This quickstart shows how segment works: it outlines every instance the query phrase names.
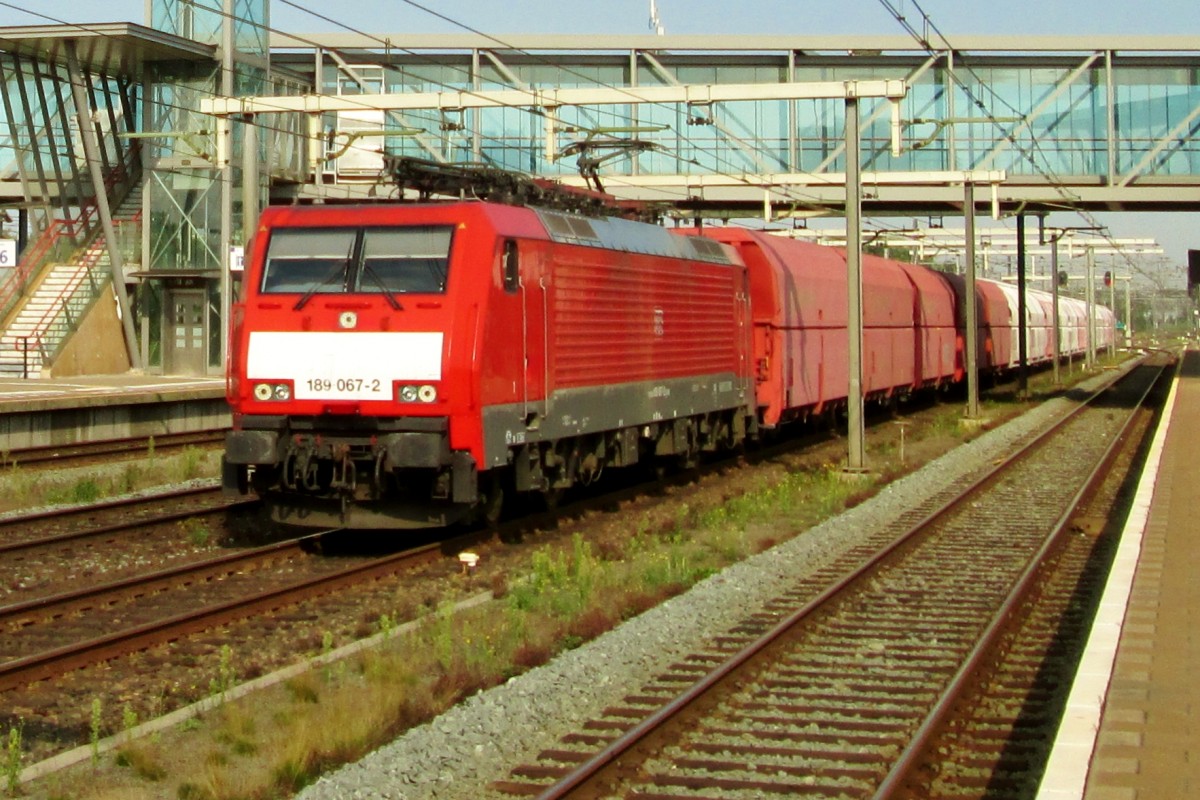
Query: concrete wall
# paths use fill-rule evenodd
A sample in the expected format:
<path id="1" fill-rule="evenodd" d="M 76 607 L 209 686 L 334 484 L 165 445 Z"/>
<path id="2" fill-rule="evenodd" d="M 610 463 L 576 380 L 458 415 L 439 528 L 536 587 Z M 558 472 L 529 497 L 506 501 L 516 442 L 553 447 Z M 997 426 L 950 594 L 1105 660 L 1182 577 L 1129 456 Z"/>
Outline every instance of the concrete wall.
<path id="1" fill-rule="evenodd" d="M 142 390 L 138 387 L 114 388 L 104 394 L 0 402 L 0 453 L 28 448 L 226 428 L 230 426 L 230 414 L 222 390 L 204 390 L 168 392 Z"/>
<path id="2" fill-rule="evenodd" d="M 117 305 L 111 289 L 106 288 L 87 314 L 76 332 L 68 340 L 63 350 L 49 369 L 49 375 L 56 378 L 83 375 L 118 375 L 128 372 L 131 366 L 124 344 L 124 337 L 121 323 L 117 313 Z"/>

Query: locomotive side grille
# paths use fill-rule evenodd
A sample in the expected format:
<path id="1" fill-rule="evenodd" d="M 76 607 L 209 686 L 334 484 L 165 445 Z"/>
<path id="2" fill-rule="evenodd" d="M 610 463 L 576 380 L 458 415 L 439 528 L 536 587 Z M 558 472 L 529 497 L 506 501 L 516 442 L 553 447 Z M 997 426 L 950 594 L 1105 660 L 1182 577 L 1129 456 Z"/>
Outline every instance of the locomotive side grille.
<path id="1" fill-rule="evenodd" d="M 704 260 L 712 261 L 716 261 L 720 263 L 731 263 L 724 248 L 716 241 L 697 236 L 694 236 L 687 239 L 698 257 Z"/>
<path id="2" fill-rule="evenodd" d="M 737 295 L 733 272 L 719 267 L 674 261 L 658 262 L 652 265 L 571 262 L 560 262 L 554 276 L 552 312 L 554 349 L 551 369 L 554 388 L 733 372 L 737 371 Z"/>
<path id="3" fill-rule="evenodd" d="M 594 228 L 588 220 L 579 217 L 545 211 L 541 211 L 541 216 L 552 238 L 558 241 L 564 241 L 591 244 L 599 244 L 600 240 Z"/>
<path id="4" fill-rule="evenodd" d="M 567 221 L 570 227 L 571 233 L 575 238 L 580 239 L 598 240 L 599 239 L 593 226 L 588 220 L 578 217 L 568 217 Z"/>
<path id="5" fill-rule="evenodd" d="M 699 237 L 675 235 L 664 228 L 617 218 L 586 218 L 542 209 L 537 211 L 551 239 L 557 242 L 602 248 L 607 250 L 732 265 L 738 263 L 729 248 L 716 241 Z"/>

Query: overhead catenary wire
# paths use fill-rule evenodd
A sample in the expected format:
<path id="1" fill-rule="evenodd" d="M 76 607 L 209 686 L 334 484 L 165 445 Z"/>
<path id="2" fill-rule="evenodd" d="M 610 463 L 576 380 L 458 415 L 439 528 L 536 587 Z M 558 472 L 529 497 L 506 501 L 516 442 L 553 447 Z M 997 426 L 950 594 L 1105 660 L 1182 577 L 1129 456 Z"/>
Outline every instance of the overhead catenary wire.
<path id="1" fill-rule="evenodd" d="M 515 46 L 506 41 L 411 0 L 402 0 L 408 5 L 468 32 L 481 37 L 507 51 L 518 53 L 532 60 L 555 68 L 567 74 L 612 90 L 625 91 L 632 97 L 637 96 L 631 89 L 596 80 L 591 76 Z M 417 55 L 412 49 L 397 46 L 394 42 L 366 32 L 309 8 L 294 0 L 278 0 L 287 5 L 331 24 L 375 42 L 387 49 Z M 711 156 L 713 164 L 709 169 L 715 174 L 753 186 L 759 185 L 734 171 L 737 167 L 719 154 L 702 147 L 695 147 L 698 151 Z M 828 208 L 818 197 L 800 192 L 793 187 L 773 187 L 789 200 L 798 204 Z M 676 151 L 677 160 L 705 168 L 694 158 L 689 158 Z M 477 93 L 437 81 L 430 82 L 472 95 Z M 500 104 L 504 107 L 541 115 L 528 107 Z M 769 150 L 755 142 L 754 151 L 771 158 Z M 608 175 L 606 181 L 620 185 L 627 185 L 620 177 Z M 320 47 L 317 43 L 303 37 L 293 37 L 311 46 Z M 612 112 L 619 119 L 635 122 L 635 118 Z M 673 111 L 675 106 L 655 103 L 661 107 Z M 450 67 L 463 72 L 466 77 L 471 77 L 470 73 L 460 68 Z M 529 91 L 532 98 L 535 93 L 522 87 L 515 87 L 519 90 Z M 688 199 L 686 192 L 678 192 L 682 199 Z M 670 126 L 676 136 L 684 136 Z M 384 64 L 385 69 L 395 65 Z M 671 153 L 672 148 L 663 148 Z"/>
<path id="2" fill-rule="evenodd" d="M 996 117 L 971 86 L 954 70 L 946 70 L 947 75 L 962 90 L 973 105 L 982 112 L 983 116 L 999 133 L 1063 199 L 1066 209 L 1075 212 L 1100 234 L 1107 244 L 1123 257 L 1130 270 L 1149 280 L 1155 279 L 1146 273 L 1115 240 L 1107 226 L 1102 225 L 1088 210 L 1078 205 L 1079 198 L 1071 194 L 1064 181 L 1051 168 L 1039 164 L 1034 152 L 1046 161 L 1046 157 L 1036 137 L 1032 136 L 1028 148 Z M 907 0 L 920 16 L 923 30 L 918 31 L 908 19 L 902 8 L 892 0 L 878 0 L 910 36 L 932 56 L 952 52 L 958 55 L 958 63 L 974 80 L 976 85 L 992 95 L 995 100 L 1018 114 L 1022 113 L 979 75 L 968 58 L 955 48 L 917 0 Z M 940 42 L 939 48 L 930 41 L 932 32 Z"/>
<path id="3" fill-rule="evenodd" d="M 662 149 L 668 153 L 675 152 L 675 157 L 684 163 L 692 164 L 749 185 L 759 185 L 735 171 L 737 167 L 717 152 L 692 144 L 693 151 L 707 156 L 711 161 L 707 167 L 694 157 L 689 157 L 666 147 Z M 533 55 L 512 46 L 497 38 L 481 32 L 463 23 L 455 23 L 469 31 L 485 37 L 508 50 L 522 53 L 530 57 L 588 81 L 594 81 L 591 77 L 562 66 L 546 58 Z M 332 18 L 290 1 L 288 4 L 333 24 L 374 40 L 391 50 L 397 50 L 415 55 L 415 51 L 405 48 L 398 48 L 392 43 L 342 24 Z M 8 2 L 0 2 L 0 6 L 8 7 L 45 20 L 86 31 L 96 35 L 107 36 L 104 32 L 83 24 L 71 23 L 46 14 L 18 7 Z M 794 204 L 820 208 L 826 208 L 817 197 L 803 194 L 792 187 L 774 187 L 775 191 Z M 302 42 L 316 49 L 324 49 L 337 52 L 303 36 L 289 33 L 251 20 L 252 25 L 268 32 L 284 35 Z M 257 118 L 243 121 L 265 130 L 270 130 L 291 135 L 292 131 L 265 123 Z M 512 109 L 540 116 L 538 111 L 527 106 L 509 105 Z M 431 125 L 437 124 L 440 120 L 417 114 L 409 115 Z M 677 194 L 680 202 L 690 199 L 685 191 L 666 190 L 668 194 Z M 168 103 L 162 103 L 163 107 L 190 112 L 194 109 Z M 463 91 L 462 87 L 434 80 L 429 82 L 459 91 Z M 426 9 L 418 4 L 413 5 L 418 8 L 448 21 L 455 22 L 444 15 Z M 624 183 L 618 176 L 606 176 L 606 180 L 617 185 Z M 393 65 L 386 64 L 382 65 L 405 76 L 405 71 Z M 205 10 L 225 17 L 224 12 L 215 8 Z M 500 139 L 493 137 L 483 137 L 488 141 L 502 143 Z M 376 110 L 368 104 L 360 103 L 364 110 Z M 602 87 L 622 89 L 600 81 Z M 449 65 L 453 69 L 459 69 L 469 77 L 465 70 Z M 347 96 L 347 100 L 354 103 L 353 96 Z M 208 96 L 217 96 L 214 92 Z M 468 89 L 467 94 L 473 93 Z"/>

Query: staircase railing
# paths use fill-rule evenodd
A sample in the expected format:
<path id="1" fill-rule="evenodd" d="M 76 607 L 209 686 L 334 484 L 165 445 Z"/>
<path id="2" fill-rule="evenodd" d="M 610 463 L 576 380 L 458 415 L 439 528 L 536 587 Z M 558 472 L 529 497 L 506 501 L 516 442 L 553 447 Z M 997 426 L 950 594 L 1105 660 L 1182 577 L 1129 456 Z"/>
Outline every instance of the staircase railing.
<path id="1" fill-rule="evenodd" d="M 25 369 L 27 378 L 31 351 L 36 353 L 34 366 L 38 371 L 60 353 L 71 333 L 76 331 L 81 321 L 111 281 L 109 271 L 97 269 L 107 249 L 102 247 L 89 249 L 76 267 L 68 273 L 62 291 L 52 299 L 45 313 L 30 325 L 28 333 L 20 337 L 9 337 L 9 341 L 25 340 L 17 343 L 17 349 L 25 353 Z M 141 211 L 129 219 L 113 220 L 120 240 L 123 230 L 140 233 Z"/>
<path id="2" fill-rule="evenodd" d="M 70 252 L 78 252 L 79 248 L 88 246 L 100 232 L 98 198 L 91 197 L 79 204 L 79 213 L 73 220 L 54 219 L 21 256 L 18 263 L 0 289 L 0 320 L 7 318 L 22 296 L 26 294 L 32 281 L 51 260 L 65 261 Z M 140 146 L 134 141 L 122 163 L 110 170 L 104 182 L 106 196 L 113 198 L 115 188 L 122 183 L 126 184 L 126 195 L 135 185 L 140 173 Z"/>
<path id="3" fill-rule="evenodd" d="M 29 379 L 34 372 L 40 372 L 41 367 L 46 361 L 46 355 L 44 345 L 40 338 L 35 336 L 17 336 L 15 337 L 7 337 L 15 343 L 15 350 L 21 354 L 22 360 L 20 378 Z M 31 359 L 31 352 L 35 354 Z"/>

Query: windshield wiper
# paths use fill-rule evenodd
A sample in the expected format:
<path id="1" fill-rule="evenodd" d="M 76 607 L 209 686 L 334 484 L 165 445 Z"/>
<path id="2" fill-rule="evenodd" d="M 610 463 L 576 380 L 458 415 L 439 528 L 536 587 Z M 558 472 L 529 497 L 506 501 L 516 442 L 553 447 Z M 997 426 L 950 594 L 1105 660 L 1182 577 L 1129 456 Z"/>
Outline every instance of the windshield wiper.
<path id="1" fill-rule="evenodd" d="M 403 310 L 401 305 L 395 298 L 392 293 L 376 272 L 369 262 L 364 259 L 361 268 L 361 273 L 368 275 L 380 289 L 391 306 L 394 310 L 399 311 Z"/>
<path id="2" fill-rule="evenodd" d="M 297 312 L 302 309 L 313 296 L 323 287 L 329 284 L 339 276 L 344 276 L 349 265 L 349 259 L 346 259 L 335 265 L 335 269 L 319 282 L 310 287 L 299 299 L 292 309 Z"/>

